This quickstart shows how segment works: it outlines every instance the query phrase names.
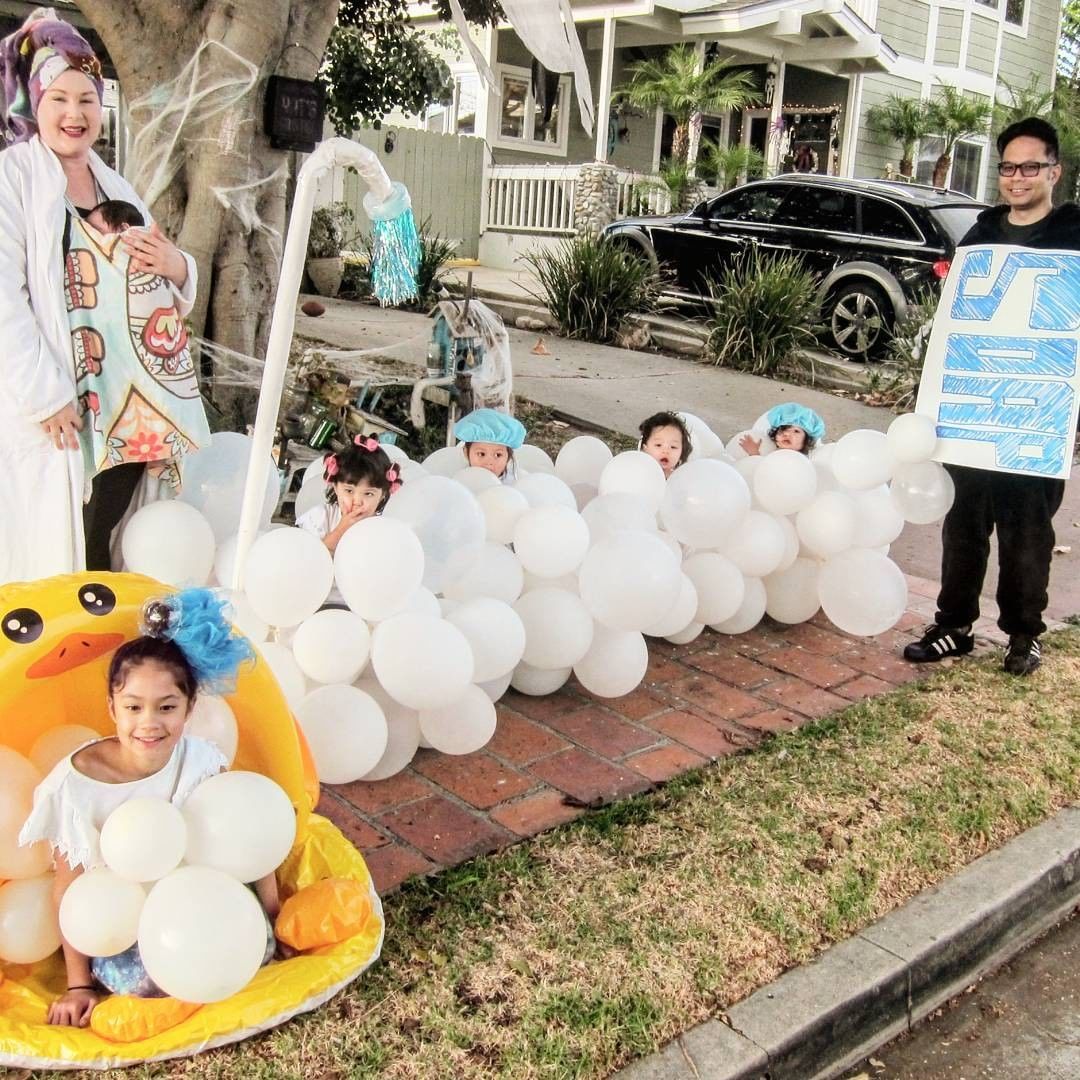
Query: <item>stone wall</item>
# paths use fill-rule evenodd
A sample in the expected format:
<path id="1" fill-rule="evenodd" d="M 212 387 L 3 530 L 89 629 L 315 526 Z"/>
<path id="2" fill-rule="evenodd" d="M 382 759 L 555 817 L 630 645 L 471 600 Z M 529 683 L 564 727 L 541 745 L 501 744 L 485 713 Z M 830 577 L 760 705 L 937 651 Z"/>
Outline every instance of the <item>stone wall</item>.
<path id="1" fill-rule="evenodd" d="M 615 167 L 600 162 L 581 165 L 575 191 L 575 224 L 578 234 L 596 236 L 603 228 L 614 220 L 616 215 L 618 194 L 617 171 Z"/>

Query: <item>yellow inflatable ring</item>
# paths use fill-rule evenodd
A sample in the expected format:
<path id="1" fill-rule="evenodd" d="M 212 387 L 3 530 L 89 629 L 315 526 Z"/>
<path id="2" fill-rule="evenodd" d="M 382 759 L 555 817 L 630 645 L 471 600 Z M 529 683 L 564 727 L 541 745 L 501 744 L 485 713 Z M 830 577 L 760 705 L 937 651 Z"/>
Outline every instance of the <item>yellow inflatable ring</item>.
<path id="1" fill-rule="evenodd" d="M 372 914 L 363 931 L 343 942 L 263 968 L 244 991 L 222 1002 L 206 1005 L 173 1028 L 137 1042 L 111 1043 L 87 1029 L 52 1027 L 44 1023 L 48 1003 L 64 991 L 64 969 L 59 953 L 33 966 L 0 964 L 0 1068 L 110 1068 L 192 1054 L 246 1038 L 320 1005 L 355 978 L 379 956 L 383 935 L 382 908 L 361 855 L 332 824 L 311 812 L 318 783 L 287 704 L 267 665 L 261 659 L 239 676 L 236 692 L 226 698 L 236 717 L 240 740 L 234 768 L 258 771 L 278 782 L 293 800 L 298 820 L 297 842 L 278 875 L 284 897 L 325 878 L 349 878 L 365 883 L 372 897 Z M 0 742 L 25 755 L 41 733 L 59 724 L 84 724 L 106 735 L 114 730 L 105 705 L 106 673 L 110 654 L 121 642 L 137 635 L 138 616 L 145 599 L 170 590 L 149 578 L 128 574 L 80 573 L 0 588 Z M 20 614 L 19 626 L 32 628 L 15 639 L 6 631 L 12 611 Z M 95 585 L 94 602 L 83 603 L 89 585 Z"/>

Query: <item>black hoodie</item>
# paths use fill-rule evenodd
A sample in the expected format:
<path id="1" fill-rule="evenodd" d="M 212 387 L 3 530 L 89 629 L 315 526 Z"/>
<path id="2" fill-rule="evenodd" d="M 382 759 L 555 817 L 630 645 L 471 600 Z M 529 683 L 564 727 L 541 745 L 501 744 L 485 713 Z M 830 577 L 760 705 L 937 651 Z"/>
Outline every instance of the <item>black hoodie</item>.
<path id="1" fill-rule="evenodd" d="M 1055 208 L 1045 217 L 1025 240 L 1021 246 L 1039 249 L 1073 250 L 1080 251 L 1080 207 L 1070 202 Z M 989 243 L 1009 243 L 1002 235 L 1001 225 L 1009 211 L 1009 207 L 1003 204 L 987 209 L 980 213 L 974 225 L 959 243 L 958 247 Z"/>

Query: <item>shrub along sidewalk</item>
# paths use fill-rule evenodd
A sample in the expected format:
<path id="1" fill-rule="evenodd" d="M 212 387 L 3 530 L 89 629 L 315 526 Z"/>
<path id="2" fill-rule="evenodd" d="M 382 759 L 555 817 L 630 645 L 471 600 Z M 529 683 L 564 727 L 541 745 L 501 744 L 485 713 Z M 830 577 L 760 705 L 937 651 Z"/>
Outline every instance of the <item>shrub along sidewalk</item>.
<path id="1" fill-rule="evenodd" d="M 621 802 L 495 856 L 479 858 L 429 880 L 411 882 L 389 900 L 384 958 L 361 982 L 312 1014 L 260 1039 L 184 1062 L 129 1070 L 123 1075 L 220 1077 L 599 1077 L 724 1008 L 1077 798 L 1080 788 L 1080 734 L 1075 703 L 1080 695 L 1080 633 L 1065 630 L 1048 636 L 1046 667 L 1028 680 L 1002 675 L 997 656 L 958 664 L 923 681 L 872 699 L 672 781 L 660 791 Z"/>

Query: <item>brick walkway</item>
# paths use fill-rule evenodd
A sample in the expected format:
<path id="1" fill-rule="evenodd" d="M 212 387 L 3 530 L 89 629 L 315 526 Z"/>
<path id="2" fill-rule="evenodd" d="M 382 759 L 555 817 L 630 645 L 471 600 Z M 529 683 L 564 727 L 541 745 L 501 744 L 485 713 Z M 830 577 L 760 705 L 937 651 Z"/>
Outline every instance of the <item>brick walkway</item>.
<path id="1" fill-rule="evenodd" d="M 910 607 L 896 628 L 874 639 L 857 639 L 841 633 L 820 613 L 806 625 L 784 626 L 767 621 L 750 633 L 731 637 L 707 631 L 686 647 L 650 640 L 650 664 L 642 686 L 620 699 L 595 699 L 573 679 L 556 694 L 537 698 L 510 691 L 499 703 L 497 733 L 484 750 L 464 757 L 420 750 L 409 769 L 385 781 L 325 787 L 319 808 L 363 851 L 380 893 L 389 892 L 411 875 L 432 873 L 570 821 L 590 808 L 621 799 L 759 741 L 764 733 L 787 731 L 919 677 L 926 671 L 902 661 L 899 650 L 933 617 L 936 583 L 909 577 Z M 986 615 L 975 628 L 985 642 L 1002 640 L 990 617 Z"/>

